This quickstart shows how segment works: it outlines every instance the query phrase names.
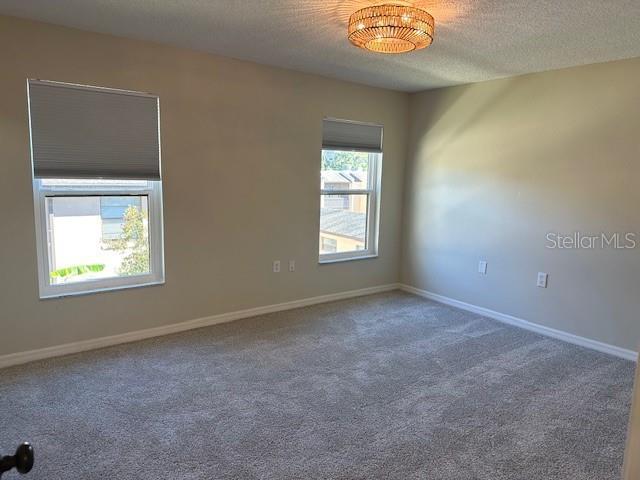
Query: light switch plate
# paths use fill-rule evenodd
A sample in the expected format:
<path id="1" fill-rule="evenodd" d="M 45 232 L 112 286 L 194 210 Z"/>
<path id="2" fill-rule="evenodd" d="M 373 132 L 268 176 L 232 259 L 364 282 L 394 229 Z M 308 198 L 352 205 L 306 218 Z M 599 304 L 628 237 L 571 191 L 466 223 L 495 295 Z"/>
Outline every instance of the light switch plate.
<path id="1" fill-rule="evenodd" d="M 537 281 L 537 286 L 541 288 L 547 288 L 548 274 L 543 272 L 538 272 Z"/>
<path id="2" fill-rule="evenodd" d="M 478 265 L 478 273 L 485 275 L 486 275 L 487 269 L 487 262 L 485 261 L 480 261 Z"/>

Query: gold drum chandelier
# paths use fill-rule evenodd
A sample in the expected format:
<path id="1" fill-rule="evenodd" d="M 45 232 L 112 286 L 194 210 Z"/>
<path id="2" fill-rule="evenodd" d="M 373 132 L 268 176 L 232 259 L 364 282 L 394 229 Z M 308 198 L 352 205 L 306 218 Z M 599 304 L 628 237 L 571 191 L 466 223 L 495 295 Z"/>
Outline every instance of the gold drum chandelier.
<path id="1" fill-rule="evenodd" d="M 433 42 L 434 28 L 434 19 L 428 12 L 408 5 L 392 4 L 383 4 L 363 8 L 352 14 L 349 20 L 348 38 L 354 45 L 374 52 L 385 53 L 403 53 L 428 47 Z"/>

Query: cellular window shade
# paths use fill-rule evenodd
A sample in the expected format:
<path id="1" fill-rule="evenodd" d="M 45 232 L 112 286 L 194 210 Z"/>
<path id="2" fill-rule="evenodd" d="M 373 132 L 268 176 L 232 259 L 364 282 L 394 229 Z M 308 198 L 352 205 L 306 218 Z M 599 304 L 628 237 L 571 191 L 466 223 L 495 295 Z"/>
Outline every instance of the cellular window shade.
<path id="1" fill-rule="evenodd" d="M 29 105 L 32 161 L 35 178 L 90 178 L 159 180 L 160 175 L 159 113 L 158 97 L 130 92 L 31 80 L 29 84 Z"/>
<path id="2" fill-rule="evenodd" d="M 382 152 L 382 144 L 383 126 L 330 119 L 323 119 L 323 149 L 348 150 L 370 152 Z"/>

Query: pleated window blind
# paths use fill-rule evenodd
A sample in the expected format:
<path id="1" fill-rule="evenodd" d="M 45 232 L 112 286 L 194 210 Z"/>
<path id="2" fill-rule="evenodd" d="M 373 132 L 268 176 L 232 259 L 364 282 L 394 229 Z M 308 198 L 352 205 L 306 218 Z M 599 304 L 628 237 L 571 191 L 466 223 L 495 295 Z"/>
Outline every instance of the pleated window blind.
<path id="1" fill-rule="evenodd" d="M 378 153 L 382 152 L 383 126 L 333 119 L 323 119 L 323 149 L 332 150 L 345 150 Z"/>
<path id="2" fill-rule="evenodd" d="M 33 171 L 35 178 L 134 179 L 159 180 L 161 176 L 160 160 L 159 113 L 159 100 L 157 96 L 133 92 L 36 80 L 30 80 L 28 84 L 29 96 L 29 109 Z"/>

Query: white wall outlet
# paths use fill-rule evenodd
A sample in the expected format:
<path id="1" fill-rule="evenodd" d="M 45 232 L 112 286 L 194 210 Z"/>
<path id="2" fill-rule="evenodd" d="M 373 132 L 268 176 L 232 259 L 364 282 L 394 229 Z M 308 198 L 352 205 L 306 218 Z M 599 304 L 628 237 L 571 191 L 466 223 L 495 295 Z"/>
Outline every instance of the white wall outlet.
<path id="1" fill-rule="evenodd" d="M 279 273 L 281 270 L 281 264 L 280 260 L 274 260 L 273 263 L 273 272 L 275 273 Z"/>
<path id="2" fill-rule="evenodd" d="M 295 260 L 289 260 L 289 265 L 288 263 L 289 271 L 290 272 L 294 272 L 295 270 Z"/>
<path id="3" fill-rule="evenodd" d="M 486 275 L 487 269 L 487 262 L 485 261 L 479 261 L 478 268 L 478 273 L 485 275 Z"/>
<path id="4" fill-rule="evenodd" d="M 538 272 L 537 279 L 537 286 L 543 288 L 547 288 L 547 286 L 548 274 L 543 272 Z"/>

